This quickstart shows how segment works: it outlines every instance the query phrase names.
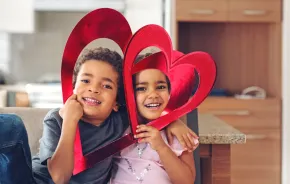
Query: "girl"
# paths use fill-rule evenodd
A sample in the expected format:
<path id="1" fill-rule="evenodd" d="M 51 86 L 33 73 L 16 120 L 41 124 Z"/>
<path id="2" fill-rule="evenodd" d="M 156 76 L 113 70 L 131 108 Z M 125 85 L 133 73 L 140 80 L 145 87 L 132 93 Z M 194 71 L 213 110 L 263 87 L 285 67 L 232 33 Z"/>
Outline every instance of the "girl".
<path id="1" fill-rule="evenodd" d="M 133 83 L 135 91 L 135 95 L 137 106 L 139 122 L 137 133 L 138 143 L 123 150 L 120 155 L 115 157 L 115 173 L 113 174 L 112 181 L 113 184 L 133 184 L 137 183 L 150 184 L 156 183 L 161 184 L 167 184 L 171 183 L 178 184 L 193 184 L 195 180 L 195 171 L 193 154 L 185 150 L 175 138 L 173 143 L 170 147 L 164 131 L 159 131 L 154 127 L 146 125 L 149 122 L 160 117 L 167 104 L 168 104 L 170 92 L 170 84 L 168 78 L 160 71 L 156 69 L 146 69 L 133 76 Z M 198 141 L 195 136 L 195 149 L 198 144 Z"/>

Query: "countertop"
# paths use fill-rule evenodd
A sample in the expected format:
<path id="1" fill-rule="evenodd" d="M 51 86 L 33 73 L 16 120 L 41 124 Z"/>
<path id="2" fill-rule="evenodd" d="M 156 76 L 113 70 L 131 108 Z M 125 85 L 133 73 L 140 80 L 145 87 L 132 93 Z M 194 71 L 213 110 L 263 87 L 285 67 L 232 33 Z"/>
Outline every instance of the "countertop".
<path id="1" fill-rule="evenodd" d="M 242 144 L 246 143 L 246 135 L 228 124 L 215 116 L 210 114 L 200 114 L 199 112 L 198 116 L 199 136 L 199 140 L 200 144 Z"/>

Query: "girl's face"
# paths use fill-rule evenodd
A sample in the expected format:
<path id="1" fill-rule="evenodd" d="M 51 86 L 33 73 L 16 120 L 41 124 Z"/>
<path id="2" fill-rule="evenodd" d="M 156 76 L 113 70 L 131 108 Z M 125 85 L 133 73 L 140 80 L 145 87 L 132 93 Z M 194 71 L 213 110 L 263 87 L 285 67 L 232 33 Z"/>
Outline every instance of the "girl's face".
<path id="1" fill-rule="evenodd" d="M 135 96 L 137 105 L 137 109 L 140 117 L 144 120 L 146 121 L 150 121 L 159 118 L 164 110 L 168 103 L 169 99 L 170 96 L 165 74 L 160 71 L 161 70 L 153 69 L 146 69 L 136 74 L 134 86 L 135 86 Z"/>

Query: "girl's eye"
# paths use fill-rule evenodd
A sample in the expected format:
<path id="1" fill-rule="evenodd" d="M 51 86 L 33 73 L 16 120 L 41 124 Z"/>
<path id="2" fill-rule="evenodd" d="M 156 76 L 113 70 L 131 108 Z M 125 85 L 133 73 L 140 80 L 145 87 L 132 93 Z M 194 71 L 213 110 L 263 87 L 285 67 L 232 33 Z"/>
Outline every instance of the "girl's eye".
<path id="1" fill-rule="evenodd" d="M 168 88 L 164 85 L 160 85 L 162 86 L 157 86 L 157 89 L 164 89 Z"/>
<path id="2" fill-rule="evenodd" d="M 113 88 L 109 85 L 104 85 L 104 87 L 108 89 L 112 89 Z"/>
<path id="3" fill-rule="evenodd" d="M 89 81 L 90 80 L 84 79 L 82 80 L 80 81 L 84 83 L 89 83 Z"/>
<path id="4" fill-rule="evenodd" d="M 137 87 L 136 86 L 135 91 L 145 91 L 147 89 L 144 87 Z"/>

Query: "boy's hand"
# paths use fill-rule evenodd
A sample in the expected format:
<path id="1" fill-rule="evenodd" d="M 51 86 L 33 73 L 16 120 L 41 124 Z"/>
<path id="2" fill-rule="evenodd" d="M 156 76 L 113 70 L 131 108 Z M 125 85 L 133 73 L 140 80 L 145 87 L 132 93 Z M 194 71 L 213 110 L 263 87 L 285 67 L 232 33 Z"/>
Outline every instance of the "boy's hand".
<path id="1" fill-rule="evenodd" d="M 81 118 L 83 115 L 83 108 L 81 104 L 77 101 L 77 95 L 74 94 L 68 98 L 63 108 L 60 109 L 59 113 L 62 118 L 67 120 L 69 121 L 78 122 Z"/>
<path id="2" fill-rule="evenodd" d="M 136 132 L 138 133 L 135 137 L 135 138 L 139 138 L 141 140 L 138 140 L 139 143 L 146 142 L 150 144 L 151 148 L 155 150 L 156 151 L 160 150 L 166 147 L 168 147 L 162 138 L 159 130 L 151 126 L 143 125 L 138 125 L 137 128 Z"/>
<path id="3" fill-rule="evenodd" d="M 198 137 L 191 129 L 187 127 L 187 125 L 182 122 L 182 121 L 178 119 L 167 126 L 166 130 L 166 134 L 168 139 L 169 144 L 171 145 L 173 141 L 173 136 L 175 136 L 180 143 L 184 148 L 190 152 L 194 151 L 198 145 Z"/>

